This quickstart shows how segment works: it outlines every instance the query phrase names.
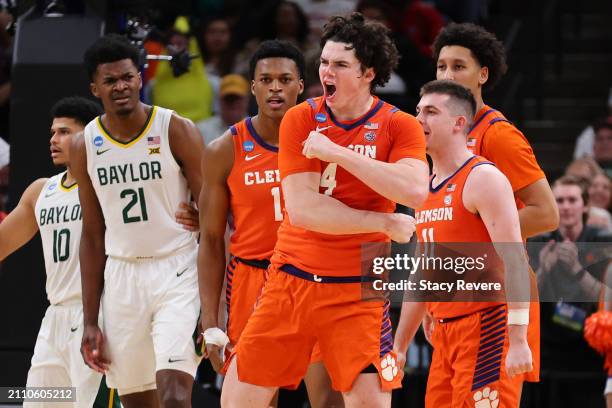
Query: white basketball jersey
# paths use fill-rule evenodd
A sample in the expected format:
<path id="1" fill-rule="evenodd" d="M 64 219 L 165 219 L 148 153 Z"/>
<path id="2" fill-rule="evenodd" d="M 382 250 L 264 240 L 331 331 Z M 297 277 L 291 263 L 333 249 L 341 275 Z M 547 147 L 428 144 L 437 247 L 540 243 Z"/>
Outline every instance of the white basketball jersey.
<path id="1" fill-rule="evenodd" d="M 36 202 L 35 213 L 42 241 L 47 278 L 46 283 L 46 291 L 49 302 L 54 305 L 81 300 L 81 281 L 79 263 L 79 247 L 81 235 L 82 215 L 78 194 L 78 189 L 76 184 L 66 188 L 62 183 L 65 171 L 48 179 L 43 188 Z"/>
<path id="2" fill-rule="evenodd" d="M 106 225 L 105 246 L 107 255 L 122 258 L 149 258 L 166 256 L 181 248 L 195 245 L 195 234 L 187 231 L 175 221 L 175 213 L 180 203 L 189 201 L 190 194 L 186 180 L 170 149 L 168 132 L 172 111 L 153 106 L 142 131 L 129 142 L 120 142 L 105 129 L 99 117 L 95 119 L 86 126 L 84 133 L 87 156 L 87 168 L 104 216 Z"/>

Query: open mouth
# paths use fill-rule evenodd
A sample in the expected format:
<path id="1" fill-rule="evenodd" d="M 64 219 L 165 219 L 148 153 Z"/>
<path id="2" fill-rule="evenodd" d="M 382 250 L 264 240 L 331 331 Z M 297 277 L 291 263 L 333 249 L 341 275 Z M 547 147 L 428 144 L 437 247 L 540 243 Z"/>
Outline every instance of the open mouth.
<path id="1" fill-rule="evenodd" d="M 285 103 L 284 99 L 279 97 L 272 97 L 267 100 L 268 105 L 274 109 L 279 108 Z"/>
<path id="2" fill-rule="evenodd" d="M 332 84 L 325 84 L 325 92 L 328 98 L 329 97 L 333 97 L 336 91 L 336 86 Z"/>

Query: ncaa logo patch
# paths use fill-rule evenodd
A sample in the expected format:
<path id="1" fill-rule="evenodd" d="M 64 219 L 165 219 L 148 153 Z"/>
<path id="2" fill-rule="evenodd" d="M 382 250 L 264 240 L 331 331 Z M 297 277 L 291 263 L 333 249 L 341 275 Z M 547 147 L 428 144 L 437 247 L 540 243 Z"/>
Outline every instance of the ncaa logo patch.
<path id="1" fill-rule="evenodd" d="M 452 201 L 452 195 L 449 194 L 444 197 L 444 204 L 448 206 L 451 205 Z"/>
<path id="2" fill-rule="evenodd" d="M 316 114 L 315 117 L 314 117 L 317 122 L 321 123 L 326 122 L 327 118 L 325 114 L 320 112 Z"/>
<path id="3" fill-rule="evenodd" d="M 375 141 L 376 137 L 376 133 L 372 131 L 369 131 L 364 134 L 365 141 L 371 142 Z"/>
<path id="4" fill-rule="evenodd" d="M 248 140 L 243 142 L 243 150 L 246 152 L 250 152 L 254 150 L 254 144 L 252 141 Z"/>
<path id="5" fill-rule="evenodd" d="M 50 191 L 53 190 L 58 186 L 57 182 L 53 182 L 48 186 L 48 190 Z"/>
<path id="6" fill-rule="evenodd" d="M 93 140 L 93 142 L 94 146 L 99 147 L 103 145 L 104 141 L 102 137 L 103 136 L 97 135 Z"/>

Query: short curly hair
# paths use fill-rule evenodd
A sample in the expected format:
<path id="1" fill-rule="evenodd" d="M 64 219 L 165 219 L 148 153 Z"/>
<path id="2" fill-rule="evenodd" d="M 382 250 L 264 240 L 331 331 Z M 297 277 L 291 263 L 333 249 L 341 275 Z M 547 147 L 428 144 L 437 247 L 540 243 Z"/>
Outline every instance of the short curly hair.
<path id="1" fill-rule="evenodd" d="M 51 117 L 54 118 L 64 117 L 72 119 L 84 126 L 85 126 L 96 117 L 102 114 L 103 111 L 99 104 L 89 99 L 78 96 L 72 96 L 70 97 L 66 97 L 61 99 L 54 104 L 51 110 Z"/>
<path id="2" fill-rule="evenodd" d="M 332 16 L 325 25 L 320 44 L 322 49 L 328 41 L 342 42 L 350 45 L 350 49 L 354 49 L 356 57 L 361 64 L 363 72 L 368 68 L 373 68 L 375 76 L 369 87 L 373 92 L 377 86 L 383 86 L 389 81 L 391 73 L 398 65 L 399 57 L 397 48 L 389 36 L 389 30 L 381 23 L 366 21 L 361 13 L 354 12 L 347 17 L 337 16 Z"/>
<path id="3" fill-rule="evenodd" d="M 131 59 L 137 69 L 139 66 L 140 54 L 139 50 L 124 37 L 113 33 L 97 39 L 86 51 L 84 55 L 84 63 L 89 77 L 92 82 L 97 71 L 98 66 L 105 63 L 110 63 L 126 59 Z"/>
<path id="4" fill-rule="evenodd" d="M 438 60 L 441 49 L 446 46 L 460 46 L 469 49 L 481 66 L 488 68 L 489 74 L 488 80 L 484 85 L 484 89 L 492 89 L 499 81 L 507 71 L 505 51 L 503 44 L 491 33 L 481 27 L 471 23 L 451 23 L 440 32 L 434 41 L 433 47 L 434 55 L 434 61 Z"/>

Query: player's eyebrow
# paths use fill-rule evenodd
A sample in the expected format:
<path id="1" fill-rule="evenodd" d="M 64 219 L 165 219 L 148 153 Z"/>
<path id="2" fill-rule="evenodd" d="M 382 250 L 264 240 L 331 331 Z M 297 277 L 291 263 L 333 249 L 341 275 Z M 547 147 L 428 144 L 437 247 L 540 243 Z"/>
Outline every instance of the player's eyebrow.
<path id="1" fill-rule="evenodd" d="M 422 110 L 432 109 L 436 111 L 441 111 L 434 105 L 429 104 L 431 105 L 426 105 L 420 106 L 420 105 L 416 107 L 417 112 L 421 111 Z"/>

